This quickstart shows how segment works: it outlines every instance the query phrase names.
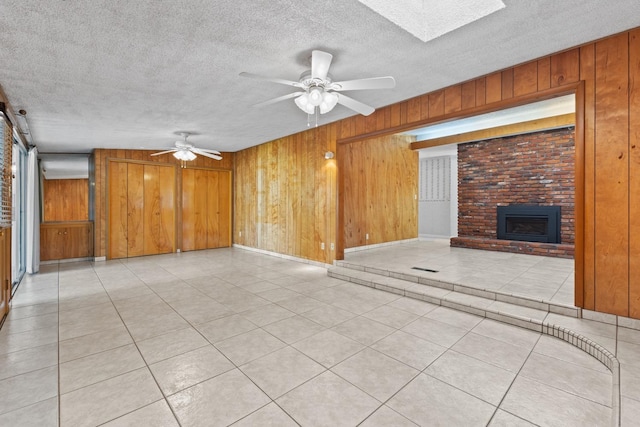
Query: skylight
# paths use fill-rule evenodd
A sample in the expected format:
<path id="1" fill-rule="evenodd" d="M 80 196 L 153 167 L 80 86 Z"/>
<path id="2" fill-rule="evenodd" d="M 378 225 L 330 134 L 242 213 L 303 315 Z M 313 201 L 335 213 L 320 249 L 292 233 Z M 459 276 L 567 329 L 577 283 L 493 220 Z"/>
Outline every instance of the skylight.
<path id="1" fill-rule="evenodd" d="M 431 0 L 398 0 L 391 2 L 387 0 L 358 0 L 363 4 L 424 42 L 427 42 L 445 34 L 489 15 L 505 7 L 504 3 L 500 0 L 459 0 L 453 1 Z"/>

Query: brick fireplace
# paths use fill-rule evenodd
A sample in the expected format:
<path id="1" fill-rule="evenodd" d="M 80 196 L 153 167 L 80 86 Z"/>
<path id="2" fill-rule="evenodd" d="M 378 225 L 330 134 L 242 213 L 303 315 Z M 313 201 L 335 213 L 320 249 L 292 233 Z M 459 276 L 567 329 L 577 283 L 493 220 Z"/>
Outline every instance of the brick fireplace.
<path id="1" fill-rule="evenodd" d="M 462 144 L 458 145 L 458 237 L 451 238 L 451 246 L 572 258 L 574 253 L 574 175 L 574 127 Z M 534 241 L 509 240 L 509 238 L 522 238 L 515 234 L 498 237 L 498 206 L 551 207 L 561 212 L 559 218 L 558 243 L 547 243 L 552 240 Z"/>

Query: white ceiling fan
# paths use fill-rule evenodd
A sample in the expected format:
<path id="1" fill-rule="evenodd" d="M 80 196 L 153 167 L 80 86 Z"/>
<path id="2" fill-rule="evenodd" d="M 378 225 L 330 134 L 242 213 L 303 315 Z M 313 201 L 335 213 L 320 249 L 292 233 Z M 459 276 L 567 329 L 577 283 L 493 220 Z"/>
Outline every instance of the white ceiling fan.
<path id="1" fill-rule="evenodd" d="M 395 79 L 390 76 L 334 82 L 331 76 L 328 72 L 333 58 L 331 54 L 318 50 L 313 50 L 311 60 L 311 69 L 303 73 L 297 81 L 266 77 L 250 73 L 242 72 L 240 76 L 278 83 L 294 87 L 298 89 L 297 91 L 286 95 L 256 104 L 256 106 L 264 106 L 294 98 L 297 106 L 309 115 L 316 113 L 316 106 L 321 114 L 324 114 L 332 110 L 336 104 L 340 104 L 361 114 L 367 116 L 374 112 L 374 108 L 338 92 L 356 90 L 381 89 L 395 88 Z"/>
<path id="2" fill-rule="evenodd" d="M 182 161 L 191 161 L 196 159 L 197 154 L 217 160 L 221 160 L 222 158 L 220 151 L 200 148 L 196 148 L 192 143 L 187 142 L 187 138 L 192 134 L 189 132 L 179 132 L 178 134 L 183 137 L 183 141 L 175 141 L 175 148 L 160 152 L 151 154 L 151 156 L 155 156 L 170 153 L 172 153 L 175 158 Z"/>

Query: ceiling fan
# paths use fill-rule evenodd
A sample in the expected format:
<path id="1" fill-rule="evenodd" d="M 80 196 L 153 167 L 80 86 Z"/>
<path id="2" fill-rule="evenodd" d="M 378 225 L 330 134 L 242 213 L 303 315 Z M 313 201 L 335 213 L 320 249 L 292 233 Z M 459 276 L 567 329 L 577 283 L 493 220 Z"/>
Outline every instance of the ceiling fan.
<path id="1" fill-rule="evenodd" d="M 191 161 L 196 159 L 196 154 L 211 158 L 217 160 L 221 160 L 222 158 L 220 151 L 200 148 L 196 148 L 192 143 L 187 142 L 187 138 L 192 134 L 189 132 L 179 132 L 178 134 L 183 137 L 183 141 L 175 141 L 175 148 L 160 152 L 151 154 L 151 156 L 155 156 L 170 153 L 172 153 L 175 158 L 182 161 Z"/>
<path id="2" fill-rule="evenodd" d="M 367 116 L 374 112 L 374 108 L 345 95 L 339 92 L 343 91 L 377 89 L 389 89 L 395 87 L 395 79 L 390 76 L 333 82 L 332 76 L 328 73 L 333 56 L 329 53 L 318 50 L 313 50 L 311 60 L 311 70 L 302 73 L 298 81 L 292 81 L 283 79 L 267 77 L 250 73 L 242 72 L 240 76 L 278 83 L 298 88 L 298 91 L 256 104 L 255 106 L 265 106 L 289 99 L 294 98 L 297 106 L 309 115 L 316 113 L 316 107 L 321 115 L 333 110 L 336 104 L 340 104 L 361 114 Z"/>

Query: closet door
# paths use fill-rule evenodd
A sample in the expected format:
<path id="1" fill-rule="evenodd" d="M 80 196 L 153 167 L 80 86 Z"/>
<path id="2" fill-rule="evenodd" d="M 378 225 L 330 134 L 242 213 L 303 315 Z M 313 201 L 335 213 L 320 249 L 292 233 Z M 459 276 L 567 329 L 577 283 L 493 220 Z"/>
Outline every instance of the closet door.
<path id="1" fill-rule="evenodd" d="M 218 185 L 217 198 L 218 210 L 217 208 L 218 226 L 217 247 L 227 247 L 231 246 L 231 224 L 232 220 L 231 215 L 231 171 L 218 171 Z"/>
<path id="2" fill-rule="evenodd" d="M 171 166 L 144 165 L 144 254 L 147 255 L 173 252 L 175 237 L 175 218 L 174 214 L 175 208 L 175 168 Z"/>
<path id="3" fill-rule="evenodd" d="M 232 243 L 230 234 L 231 228 L 231 171 L 226 171 L 199 169 L 182 169 L 182 228 L 183 236 L 182 247 L 184 251 L 210 248 L 227 247 Z"/>
<path id="4" fill-rule="evenodd" d="M 201 169 L 195 169 L 195 185 L 194 189 L 195 193 L 195 222 L 194 226 L 195 232 L 195 250 L 204 249 L 208 248 L 208 234 L 209 230 L 208 225 L 208 217 L 209 213 L 207 209 L 208 207 L 208 173 L 209 171 Z"/>
<path id="5" fill-rule="evenodd" d="M 127 240 L 128 220 L 128 172 L 127 163 L 110 161 L 108 163 L 108 232 L 107 237 L 108 259 L 124 258 L 128 256 L 128 244 Z"/>
<path id="6" fill-rule="evenodd" d="M 174 252 L 175 246 L 175 167 L 170 165 L 159 165 L 117 161 L 109 161 L 108 172 L 108 258 L 112 259 Z"/>
<path id="7" fill-rule="evenodd" d="M 128 215 L 127 230 L 128 248 L 127 256 L 132 257 L 145 255 L 144 238 L 144 170 L 145 166 L 141 164 L 129 163 L 127 176 L 128 188 L 127 194 L 128 200 Z"/>
<path id="8" fill-rule="evenodd" d="M 182 175 L 182 251 L 188 251 L 196 249 L 195 240 L 195 231 L 196 215 L 195 210 L 196 188 L 195 169 L 181 169 Z"/>
<path id="9" fill-rule="evenodd" d="M 218 171 L 206 171 L 207 173 L 206 179 L 207 189 L 207 248 L 215 248 L 219 247 L 219 220 L 218 216 L 219 204 L 219 188 Z"/>

